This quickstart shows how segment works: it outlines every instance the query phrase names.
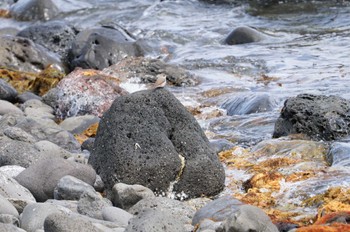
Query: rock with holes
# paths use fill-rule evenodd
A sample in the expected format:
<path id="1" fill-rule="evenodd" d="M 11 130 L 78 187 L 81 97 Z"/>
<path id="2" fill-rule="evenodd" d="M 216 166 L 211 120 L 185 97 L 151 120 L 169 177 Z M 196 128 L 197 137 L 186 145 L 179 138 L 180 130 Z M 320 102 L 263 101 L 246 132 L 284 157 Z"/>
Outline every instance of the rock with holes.
<path id="1" fill-rule="evenodd" d="M 62 58 L 66 58 L 69 49 L 77 33 L 75 28 L 62 21 L 50 21 L 45 23 L 37 24 L 30 26 L 20 31 L 17 35 L 23 37 L 31 39 L 34 42 L 43 46 L 54 53 L 58 53 Z"/>
<path id="2" fill-rule="evenodd" d="M 53 0 L 18 0 L 20 1 L 16 1 L 16 3 L 11 6 L 10 11 L 11 16 L 18 20 L 22 21 L 43 20 L 49 20 L 57 15 L 59 12 L 57 7 Z"/>
<path id="3" fill-rule="evenodd" d="M 109 75 L 115 76 L 122 79 L 139 79 L 143 83 L 153 83 L 157 80 L 158 76 L 156 75 L 162 74 L 166 75 L 167 83 L 171 85 L 180 86 L 191 86 L 195 85 L 199 83 L 198 77 L 194 75 L 188 71 L 182 68 L 175 65 L 166 63 L 158 59 L 154 59 L 143 57 L 127 57 L 116 64 L 109 67 L 102 71 Z"/>
<path id="4" fill-rule="evenodd" d="M 94 70 L 90 70 L 76 69 L 59 82 L 56 88 L 51 89 L 48 93 L 43 96 L 44 102 L 54 108 L 56 116 L 62 118 L 89 114 L 101 117 L 104 112 L 110 107 L 115 98 L 125 94 L 128 92 L 119 87 L 120 79 L 112 77 L 105 74 L 100 71 Z"/>
<path id="5" fill-rule="evenodd" d="M 142 91 L 117 98 L 111 107 L 104 115 L 100 122 L 93 150 L 88 161 L 100 175 L 106 186 L 107 190 L 111 190 L 115 183 L 138 184 L 145 186 L 157 193 L 179 198 L 194 197 L 204 195 L 215 195 L 223 189 L 225 177 L 224 170 L 215 153 L 210 147 L 209 142 L 196 120 L 176 98 L 166 89 L 161 88 L 157 89 Z"/>
<path id="6" fill-rule="evenodd" d="M 130 34 L 121 28 L 112 28 L 103 27 L 99 28 L 93 28 L 82 31 L 77 35 L 69 53 L 69 59 L 72 70 L 76 67 L 99 69 L 100 70 L 118 62 L 120 60 L 128 56 L 141 56 L 143 53 Z"/>
<path id="7" fill-rule="evenodd" d="M 281 112 L 280 117 L 276 120 L 273 136 L 275 138 L 292 134 L 300 133 L 305 134 L 315 140 L 335 140 L 349 135 L 350 131 L 350 101 L 346 99 L 336 96 L 315 95 L 309 94 L 301 94 L 297 96 L 287 99 Z"/>
<path id="8" fill-rule="evenodd" d="M 52 65 L 56 66 L 59 70 L 65 70 L 64 66 L 57 56 L 46 49 L 40 45 L 34 43 L 30 39 L 14 36 L 0 36 L 0 66 L 20 71 L 33 72 L 38 72 L 44 70 L 48 65 Z"/>

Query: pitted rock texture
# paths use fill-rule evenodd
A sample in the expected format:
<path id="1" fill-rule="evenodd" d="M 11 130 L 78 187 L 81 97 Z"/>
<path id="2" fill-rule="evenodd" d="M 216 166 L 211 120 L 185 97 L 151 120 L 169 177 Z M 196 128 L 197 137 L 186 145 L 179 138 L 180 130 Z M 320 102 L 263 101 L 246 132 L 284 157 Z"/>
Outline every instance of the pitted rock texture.
<path id="1" fill-rule="evenodd" d="M 325 140 L 327 141 L 337 139 L 348 135 L 350 131 L 350 101 L 337 96 L 329 96 L 305 94 L 301 94 L 286 100 L 280 116 L 276 122 L 273 137 L 276 138 L 290 134 L 303 133 L 315 140 Z"/>
<path id="2" fill-rule="evenodd" d="M 89 162 L 100 175 L 109 190 L 118 182 L 129 184 L 141 184 L 160 194 L 171 192 L 171 183 L 175 181 L 172 191 L 191 197 L 206 195 L 215 195 L 223 189 L 225 176 L 223 168 L 217 157 L 210 147 L 209 142 L 196 120 L 172 94 L 163 88 L 138 92 L 117 98 L 101 120 Z"/>

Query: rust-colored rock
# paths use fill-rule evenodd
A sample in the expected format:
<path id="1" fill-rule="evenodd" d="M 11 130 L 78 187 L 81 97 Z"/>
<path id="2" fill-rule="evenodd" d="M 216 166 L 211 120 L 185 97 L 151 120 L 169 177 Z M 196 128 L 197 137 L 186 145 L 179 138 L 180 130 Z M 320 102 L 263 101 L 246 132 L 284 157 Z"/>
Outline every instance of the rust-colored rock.
<path id="1" fill-rule="evenodd" d="M 93 124 L 83 132 L 84 133 L 74 135 L 74 136 L 78 141 L 81 144 L 87 139 L 91 137 L 95 137 L 96 135 L 99 123 L 95 123 Z"/>

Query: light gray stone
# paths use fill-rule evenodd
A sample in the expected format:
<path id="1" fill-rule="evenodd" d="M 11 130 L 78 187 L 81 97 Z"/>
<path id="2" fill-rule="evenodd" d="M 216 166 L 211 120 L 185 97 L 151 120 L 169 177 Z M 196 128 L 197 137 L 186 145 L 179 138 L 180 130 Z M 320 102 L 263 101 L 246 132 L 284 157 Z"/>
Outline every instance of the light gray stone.
<path id="1" fill-rule="evenodd" d="M 11 224 L 15 226 L 19 226 L 19 221 L 18 216 L 16 216 L 9 214 L 0 214 L 0 223 L 2 223 Z"/>
<path id="2" fill-rule="evenodd" d="M 112 206 L 112 203 L 107 199 L 102 197 L 102 196 L 95 192 L 85 191 L 81 196 L 79 201 L 78 202 L 78 211 L 80 214 L 88 216 L 92 218 L 99 219 L 103 219 L 102 214 L 102 209 L 105 207 Z"/>
<path id="3" fill-rule="evenodd" d="M 45 140 L 42 140 L 35 143 L 34 146 L 38 151 L 42 153 L 47 154 L 47 158 L 49 155 L 52 159 L 53 157 L 60 158 L 58 157 L 67 159 L 72 156 L 72 153 L 71 153 L 55 144 L 49 141 Z"/>
<path id="4" fill-rule="evenodd" d="M 104 207 L 102 210 L 102 216 L 103 220 L 114 222 L 126 227 L 127 226 L 129 221 L 133 216 L 133 215 L 124 210 L 120 208 L 110 206 L 108 207 Z"/>
<path id="5" fill-rule="evenodd" d="M 1 172 L 5 174 L 10 177 L 14 178 L 15 177 L 21 172 L 24 170 L 25 170 L 25 168 L 17 165 L 4 165 L 6 166 L 1 166 L 0 168 L 0 172 Z"/>
<path id="6" fill-rule="evenodd" d="M 243 232 L 247 231 L 266 232 L 278 232 L 277 228 L 272 222 L 270 218 L 266 215 L 264 211 L 263 211 L 257 207 L 250 205 L 242 205 L 237 212 L 233 213 L 226 221 L 225 226 L 225 232 Z"/>
<path id="7" fill-rule="evenodd" d="M 87 183 L 91 185 L 95 182 L 96 177 L 96 173 L 90 166 L 77 163 L 65 160 L 61 158 L 54 158 L 40 161 L 32 165 L 17 176 L 16 179 L 20 184 L 28 188 L 33 194 L 38 201 L 45 201 L 50 198 L 53 198 L 53 193 L 56 186 L 58 182 L 63 176 L 70 175 L 82 180 Z"/>
<path id="8" fill-rule="evenodd" d="M 14 206 L 4 197 L 1 194 L 0 197 L 0 214 L 7 214 L 12 215 L 16 217 L 20 216 L 19 215 L 18 212 Z"/>
<path id="9" fill-rule="evenodd" d="M 54 190 L 54 198 L 58 200 L 63 200 L 61 199 L 68 200 L 79 200 L 81 195 L 85 192 L 88 191 L 94 194 L 97 194 L 92 186 L 86 183 L 81 180 L 69 175 L 62 177 L 57 184 L 57 185 Z"/>
<path id="10" fill-rule="evenodd" d="M 0 115 L 11 114 L 18 114 L 23 115 L 23 112 L 17 107 L 11 103 L 7 101 L 3 100 L 0 100 Z"/>
<path id="11" fill-rule="evenodd" d="M 48 199 L 48 200 L 44 202 L 47 203 L 61 206 L 66 208 L 70 210 L 74 213 L 78 213 L 77 209 L 78 205 L 78 201 L 70 200 L 60 200 L 52 199 Z"/>
<path id="12" fill-rule="evenodd" d="M 4 223 L 0 223 L 0 232 L 26 232 L 26 231 L 17 227 L 13 225 Z"/>
<path id="13" fill-rule="evenodd" d="M 45 203 L 33 203 L 28 205 L 24 208 L 23 212 L 20 216 L 20 220 L 21 228 L 29 232 L 34 232 L 38 229 L 43 229 L 44 225 L 45 218 L 49 215 L 54 213 L 63 212 L 67 213 L 70 211 L 69 210 L 61 206 Z"/>
<path id="14" fill-rule="evenodd" d="M 141 185 L 129 185 L 122 183 L 118 183 L 113 186 L 112 193 L 112 201 L 114 205 L 123 209 L 127 210 L 134 205 L 139 201 L 146 198 L 150 198 L 155 197 L 154 193 L 148 188 Z"/>
<path id="15" fill-rule="evenodd" d="M 94 115 L 84 115 L 82 116 L 78 116 L 67 118 L 59 124 L 62 128 L 72 133 L 73 134 L 79 134 L 83 132 L 93 124 L 98 122 L 100 121 L 99 117 L 98 117 Z"/>
<path id="16" fill-rule="evenodd" d="M 53 111 L 52 107 L 49 106 L 45 104 L 41 101 L 37 99 L 32 99 L 27 101 L 21 105 L 21 108 L 26 116 L 31 117 L 46 118 L 50 119 L 54 119 L 55 117 L 53 114 L 54 111 Z"/>
<path id="17" fill-rule="evenodd" d="M 24 142 L 33 143 L 37 141 L 33 136 L 20 128 L 16 127 L 8 127 L 3 131 L 4 135 L 5 135 L 11 139 Z"/>

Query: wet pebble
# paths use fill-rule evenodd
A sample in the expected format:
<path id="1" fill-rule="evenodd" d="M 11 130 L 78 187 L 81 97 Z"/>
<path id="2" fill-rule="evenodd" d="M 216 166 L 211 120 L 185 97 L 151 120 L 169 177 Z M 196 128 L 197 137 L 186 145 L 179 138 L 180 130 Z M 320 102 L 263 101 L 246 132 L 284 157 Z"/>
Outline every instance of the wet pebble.
<path id="1" fill-rule="evenodd" d="M 267 38 L 267 36 L 260 32 L 258 30 L 251 27 L 243 26 L 242 26 L 235 29 L 225 38 L 224 43 L 230 45 L 244 44 L 249 43 L 258 42 L 263 40 Z"/>

